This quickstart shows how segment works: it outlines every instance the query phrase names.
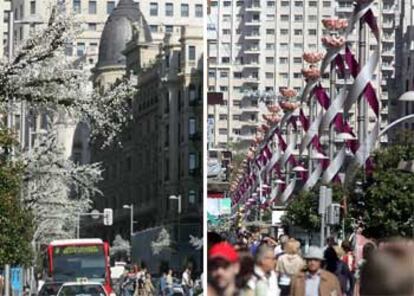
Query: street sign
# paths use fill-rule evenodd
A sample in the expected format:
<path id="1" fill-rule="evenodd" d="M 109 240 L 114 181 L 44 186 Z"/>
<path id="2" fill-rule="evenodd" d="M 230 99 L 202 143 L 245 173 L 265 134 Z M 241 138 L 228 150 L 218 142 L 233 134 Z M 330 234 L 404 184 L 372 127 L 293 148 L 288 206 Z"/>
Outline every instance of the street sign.
<path id="1" fill-rule="evenodd" d="M 332 203 L 328 208 L 327 223 L 327 224 L 332 225 L 338 225 L 340 222 L 340 211 L 341 207 L 340 204 L 336 203 Z"/>
<path id="2" fill-rule="evenodd" d="M 111 226 L 113 223 L 113 210 L 110 208 L 105 208 L 104 211 L 104 225 L 109 226 Z"/>
<path id="3" fill-rule="evenodd" d="M 325 186 L 320 186 L 319 197 L 319 204 L 318 213 L 321 215 L 325 213 L 326 209 L 326 193 L 327 187 Z"/>
<path id="4" fill-rule="evenodd" d="M 91 211 L 91 217 L 96 220 L 100 218 L 101 215 L 99 211 L 95 209 Z"/>

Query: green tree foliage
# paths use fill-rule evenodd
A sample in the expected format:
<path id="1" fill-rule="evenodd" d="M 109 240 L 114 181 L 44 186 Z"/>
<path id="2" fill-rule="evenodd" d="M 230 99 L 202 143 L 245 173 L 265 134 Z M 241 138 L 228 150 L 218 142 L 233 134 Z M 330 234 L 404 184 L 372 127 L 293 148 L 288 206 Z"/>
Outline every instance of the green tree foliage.
<path id="1" fill-rule="evenodd" d="M 291 225 L 298 226 L 309 232 L 317 232 L 320 228 L 320 217 L 318 213 L 319 195 L 319 190 L 320 184 L 313 187 L 312 191 L 302 191 L 297 195 L 292 198 L 288 205 L 286 209 L 286 214 L 282 218 L 282 223 L 286 225 Z M 332 186 L 333 192 L 333 196 L 332 198 L 334 202 L 339 202 L 343 199 L 344 193 L 341 187 L 337 185 Z"/>
<path id="2" fill-rule="evenodd" d="M 10 148 L 14 142 L 11 134 L 6 129 L 0 129 L 0 207 L 0 266 L 6 264 L 29 264 L 32 258 L 32 254 L 30 242 L 32 235 L 32 221 L 30 213 L 22 208 L 19 196 L 21 181 L 21 170 L 19 166 L 10 161 Z"/>
<path id="3" fill-rule="evenodd" d="M 353 217 L 361 217 L 365 225 L 364 234 L 369 237 L 380 238 L 395 236 L 414 236 L 414 174 L 411 172 L 406 172 L 398 169 L 398 165 L 401 160 L 414 160 L 414 146 L 410 145 L 401 146 L 399 145 L 377 151 L 374 155 L 374 161 L 375 167 L 372 175 L 367 177 L 362 186 L 363 193 L 359 193 L 355 190 L 349 190 L 350 202 L 350 215 Z M 361 172 L 358 180 L 363 180 Z M 355 189 L 356 185 L 354 182 L 352 189 Z"/>

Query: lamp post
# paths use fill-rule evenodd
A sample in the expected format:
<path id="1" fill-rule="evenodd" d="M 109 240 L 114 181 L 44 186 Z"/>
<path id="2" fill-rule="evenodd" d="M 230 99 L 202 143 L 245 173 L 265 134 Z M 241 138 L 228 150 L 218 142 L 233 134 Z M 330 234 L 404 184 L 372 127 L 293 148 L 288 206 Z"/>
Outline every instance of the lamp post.
<path id="1" fill-rule="evenodd" d="M 133 232 L 134 218 L 134 206 L 132 203 L 129 205 L 123 205 L 124 210 L 125 209 L 129 209 L 130 211 L 130 241 L 132 245 L 132 239 L 134 231 Z"/>
<path id="2" fill-rule="evenodd" d="M 180 231 L 181 221 L 182 203 L 182 196 L 180 195 L 174 196 L 176 195 L 171 195 L 170 197 L 169 195 L 169 200 L 177 200 L 178 202 L 178 223 L 177 228 L 178 226 L 177 237 L 177 247 L 178 249 L 178 245 L 180 238 Z"/>

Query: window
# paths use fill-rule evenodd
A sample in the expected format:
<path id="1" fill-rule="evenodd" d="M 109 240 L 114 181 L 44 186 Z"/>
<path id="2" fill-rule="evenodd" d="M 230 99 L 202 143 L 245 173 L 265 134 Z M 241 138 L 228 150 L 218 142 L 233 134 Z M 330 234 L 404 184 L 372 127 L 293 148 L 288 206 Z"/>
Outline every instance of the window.
<path id="1" fill-rule="evenodd" d="M 30 1 L 30 14 L 35 14 L 36 12 L 36 2 L 34 1 Z"/>
<path id="2" fill-rule="evenodd" d="M 275 5 L 275 1 L 267 1 L 267 7 L 274 7 Z"/>
<path id="3" fill-rule="evenodd" d="M 289 15 L 281 15 L 281 21 L 289 21 Z"/>
<path id="4" fill-rule="evenodd" d="M 243 6 L 244 2 L 245 1 L 237 1 L 236 4 L 237 7 L 239 7 Z"/>
<path id="5" fill-rule="evenodd" d="M 267 72 L 265 73 L 266 79 L 273 79 L 274 75 L 272 72 Z"/>
<path id="6" fill-rule="evenodd" d="M 285 79 L 289 78 L 288 77 L 288 73 L 279 73 L 280 78 Z"/>
<path id="7" fill-rule="evenodd" d="M 289 48 L 287 43 L 281 43 L 280 45 L 280 49 L 283 50 L 288 50 Z"/>
<path id="8" fill-rule="evenodd" d="M 289 32 L 288 29 L 281 29 L 280 32 L 281 35 L 288 35 Z"/>
<path id="9" fill-rule="evenodd" d="M 221 71 L 220 73 L 220 77 L 223 78 L 228 78 L 228 72 L 226 71 Z"/>
<path id="10" fill-rule="evenodd" d="M 294 35 L 299 36 L 300 34 L 301 36 L 303 32 L 302 29 L 295 29 L 294 31 Z"/>
<path id="11" fill-rule="evenodd" d="M 158 30 L 158 26 L 156 25 L 150 25 L 149 27 L 151 32 L 156 33 Z"/>
<path id="12" fill-rule="evenodd" d="M 195 118 L 190 118 L 189 121 L 189 135 L 191 136 L 195 134 L 196 132 L 196 122 Z"/>
<path id="13" fill-rule="evenodd" d="M 80 57 L 84 55 L 85 51 L 85 43 L 77 43 L 77 56 Z"/>
<path id="14" fill-rule="evenodd" d="M 73 0 L 73 12 L 76 13 L 80 13 L 81 11 L 81 1 L 79 0 Z"/>
<path id="15" fill-rule="evenodd" d="M 233 100 L 233 106 L 238 107 L 242 106 L 241 105 L 241 101 L 239 100 Z"/>
<path id="16" fill-rule="evenodd" d="M 215 77 L 215 71 L 213 70 L 209 70 L 208 73 L 208 77 L 213 78 Z"/>
<path id="17" fill-rule="evenodd" d="M 227 119 L 227 114 L 220 114 L 219 116 L 219 120 L 224 121 L 228 120 Z"/>
<path id="18" fill-rule="evenodd" d="M 281 4 L 282 7 L 289 7 L 289 1 L 282 1 Z"/>
<path id="19" fill-rule="evenodd" d="M 88 6 L 88 13 L 91 14 L 96 14 L 97 12 L 97 2 L 95 1 L 89 1 Z"/>
<path id="20" fill-rule="evenodd" d="M 302 58 L 300 57 L 294 57 L 294 63 L 302 63 Z"/>
<path id="21" fill-rule="evenodd" d="M 303 20 L 303 15 L 295 15 L 294 18 L 295 22 L 296 21 L 302 22 Z"/>
<path id="22" fill-rule="evenodd" d="M 195 46 L 189 46 L 189 60 L 194 61 L 196 58 L 196 50 Z"/>
<path id="23" fill-rule="evenodd" d="M 168 33 L 172 33 L 173 31 L 173 26 L 171 25 L 166 25 L 165 28 L 165 32 Z"/>
<path id="24" fill-rule="evenodd" d="M 273 21 L 275 19 L 275 15 L 273 14 L 267 14 L 266 19 L 270 21 Z"/>
<path id="25" fill-rule="evenodd" d="M 266 49 L 269 50 L 273 50 L 275 47 L 273 43 L 266 43 Z"/>
<path id="26" fill-rule="evenodd" d="M 315 29 L 309 29 L 308 32 L 309 35 L 311 35 L 315 36 L 317 34 L 317 30 Z"/>
<path id="27" fill-rule="evenodd" d="M 288 58 L 286 57 L 283 57 L 279 58 L 279 63 L 282 64 L 287 64 L 288 62 Z"/>
<path id="28" fill-rule="evenodd" d="M 295 74 L 294 72 L 294 76 L 293 74 L 294 78 L 301 78 L 301 73 L 296 72 Z"/>
<path id="29" fill-rule="evenodd" d="M 173 7 L 173 3 L 166 3 L 165 6 L 165 15 L 168 16 L 173 16 L 174 14 Z"/>
<path id="30" fill-rule="evenodd" d="M 241 119 L 241 115 L 234 115 L 232 116 L 233 120 L 238 121 L 242 120 Z"/>
<path id="31" fill-rule="evenodd" d="M 189 190 L 188 199 L 189 204 L 194 204 L 196 200 L 196 192 L 193 190 L 191 190 L 190 192 Z"/>
<path id="32" fill-rule="evenodd" d="M 274 64 L 274 58 L 272 57 L 266 57 L 266 63 L 269 64 Z"/>
<path id="33" fill-rule="evenodd" d="M 226 86 L 220 86 L 220 91 L 224 92 L 228 91 L 228 87 Z"/>
<path id="34" fill-rule="evenodd" d="M 107 14 L 111 14 L 115 7 L 115 1 L 108 1 L 107 4 Z"/>
<path id="35" fill-rule="evenodd" d="M 22 5 L 20 5 L 20 19 L 23 19 L 24 17 L 24 6 Z"/>
<path id="36" fill-rule="evenodd" d="M 227 135 L 227 129 L 223 128 L 220 128 L 219 130 L 219 134 L 222 135 Z"/>
<path id="37" fill-rule="evenodd" d="M 228 57 L 222 57 L 222 63 L 229 63 L 230 62 L 230 58 Z"/>
<path id="38" fill-rule="evenodd" d="M 323 1 L 323 7 L 331 7 L 331 5 L 330 1 Z"/>
<path id="39" fill-rule="evenodd" d="M 303 44 L 301 43 L 294 43 L 294 49 L 302 50 L 303 48 Z"/>
<path id="40" fill-rule="evenodd" d="M 150 16 L 158 16 L 158 3 L 152 2 L 150 4 Z"/>
<path id="41" fill-rule="evenodd" d="M 308 21 L 311 22 L 316 22 L 317 20 L 317 16 L 315 15 L 309 15 L 308 17 Z"/>
<path id="42" fill-rule="evenodd" d="M 233 77 L 237 79 L 241 79 L 242 77 L 242 72 L 234 72 L 233 75 Z"/>
<path id="43" fill-rule="evenodd" d="M 224 29 L 222 30 L 223 34 L 224 35 L 230 35 L 231 32 L 230 29 Z"/>
<path id="44" fill-rule="evenodd" d="M 224 1 L 223 3 L 224 7 L 230 7 L 231 5 L 231 1 Z"/>
<path id="45" fill-rule="evenodd" d="M 308 47 L 310 49 L 316 49 L 317 47 L 317 45 L 315 44 L 309 44 Z"/>
<path id="46" fill-rule="evenodd" d="M 181 4 L 181 17 L 188 17 L 189 15 L 189 5 L 187 4 Z"/>
<path id="47" fill-rule="evenodd" d="M 88 30 L 91 31 L 96 31 L 97 29 L 97 24 L 95 23 L 88 23 Z"/>
<path id="48" fill-rule="evenodd" d="M 295 7 L 303 7 L 303 1 L 295 1 L 294 5 L 295 3 Z"/>
<path id="49" fill-rule="evenodd" d="M 240 135 L 241 131 L 240 129 L 232 129 L 233 134 L 238 135 Z"/>
<path id="50" fill-rule="evenodd" d="M 73 46 L 70 44 L 66 44 L 64 50 L 65 55 L 68 56 L 72 56 L 73 54 Z"/>
<path id="51" fill-rule="evenodd" d="M 270 35 L 274 35 L 275 34 L 275 30 L 273 29 L 266 29 L 266 34 Z"/>
<path id="52" fill-rule="evenodd" d="M 199 18 L 203 17 L 203 8 L 202 4 L 196 4 L 195 7 L 195 16 Z"/>
<path id="53" fill-rule="evenodd" d="M 98 48 L 98 44 L 94 42 L 89 44 L 89 48 L 90 52 L 97 53 Z"/>
<path id="54" fill-rule="evenodd" d="M 309 7 L 317 7 L 317 2 L 315 1 L 309 1 Z"/>

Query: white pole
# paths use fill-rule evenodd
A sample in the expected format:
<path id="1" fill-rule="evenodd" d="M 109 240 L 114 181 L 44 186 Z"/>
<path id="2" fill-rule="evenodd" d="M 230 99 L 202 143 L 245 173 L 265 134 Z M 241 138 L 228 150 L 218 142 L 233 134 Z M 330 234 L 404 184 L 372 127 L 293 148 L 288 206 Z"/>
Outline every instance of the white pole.
<path id="1" fill-rule="evenodd" d="M 130 209 L 130 240 L 132 244 L 133 231 L 134 217 L 134 206 L 131 202 Z"/>
<path id="2" fill-rule="evenodd" d="M 5 266 L 5 278 L 4 291 L 4 295 L 6 296 L 10 296 L 10 266 L 11 265 L 7 264 Z"/>

